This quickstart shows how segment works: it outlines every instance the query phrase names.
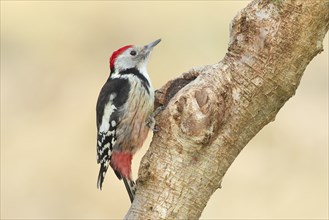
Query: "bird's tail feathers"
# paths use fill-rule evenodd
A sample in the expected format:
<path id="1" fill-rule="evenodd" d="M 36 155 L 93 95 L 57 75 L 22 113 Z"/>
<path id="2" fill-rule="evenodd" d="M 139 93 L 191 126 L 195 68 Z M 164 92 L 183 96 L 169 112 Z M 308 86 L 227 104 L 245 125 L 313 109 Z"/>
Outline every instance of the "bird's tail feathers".
<path id="1" fill-rule="evenodd" d="M 98 187 L 101 191 L 102 187 L 102 186 L 105 176 L 106 173 L 108 168 L 109 167 L 105 166 L 105 164 L 101 163 L 100 165 L 99 176 L 98 174 L 97 189 Z"/>
<path id="2" fill-rule="evenodd" d="M 127 191 L 131 202 L 132 203 L 134 199 L 136 191 L 136 186 L 135 182 L 131 179 L 126 179 L 128 178 L 123 177 L 123 180 Z"/>

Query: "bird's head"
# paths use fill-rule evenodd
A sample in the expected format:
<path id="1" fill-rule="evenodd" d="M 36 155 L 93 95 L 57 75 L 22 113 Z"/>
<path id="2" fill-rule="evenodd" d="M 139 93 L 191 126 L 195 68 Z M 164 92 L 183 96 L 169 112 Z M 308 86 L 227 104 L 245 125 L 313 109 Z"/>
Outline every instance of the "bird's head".
<path id="1" fill-rule="evenodd" d="M 113 52 L 112 56 L 110 58 L 110 64 L 111 74 L 115 71 L 120 71 L 118 72 L 131 68 L 136 68 L 140 70 L 142 70 L 146 68 L 146 63 L 147 65 L 148 58 L 154 46 L 155 46 L 162 40 L 160 39 L 157 40 L 144 46 L 140 46 L 128 45 L 121 48 Z"/>

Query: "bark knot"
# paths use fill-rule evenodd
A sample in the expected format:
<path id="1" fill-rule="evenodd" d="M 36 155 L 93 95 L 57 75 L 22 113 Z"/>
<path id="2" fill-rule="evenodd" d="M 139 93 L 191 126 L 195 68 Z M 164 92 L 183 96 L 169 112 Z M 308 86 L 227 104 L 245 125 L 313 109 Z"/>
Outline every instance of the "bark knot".
<path id="1" fill-rule="evenodd" d="M 172 110 L 172 115 L 179 130 L 185 135 L 190 137 L 190 140 L 197 144 L 205 145 L 211 143 L 217 135 L 220 126 L 225 116 L 226 108 L 225 100 L 226 96 L 221 94 L 216 94 L 213 88 L 204 86 L 200 88 L 193 88 L 193 92 L 187 94 L 183 93 L 178 97 L 174 103 Z"/>

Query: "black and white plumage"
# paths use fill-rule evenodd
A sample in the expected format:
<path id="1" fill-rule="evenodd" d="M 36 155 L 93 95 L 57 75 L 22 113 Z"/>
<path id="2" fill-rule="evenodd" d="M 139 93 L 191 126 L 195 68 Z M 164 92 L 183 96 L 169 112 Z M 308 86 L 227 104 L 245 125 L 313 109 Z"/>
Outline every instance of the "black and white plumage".
<path id="1" fill-rule="evenodd" d="M 98 131 L 97 140 L 97 163 L 100 163 L 100 170 L 97 184 L 98 188 L 102 189 L 102 184 L 111 158 L 111 154 L 116 141 L 116 132 L 117 124 L 119 121 L 119 112 L 117 111 L 126 101 L 128 97 L 130 87 L 129 83 L 127 79 L 119 79 L 121 78 L 113 79 L 109 78 L 103 87 L 101 91 L 98 99 L 96 108 L 97 116 L 97 127 Z M 101 122 L 104 121 L 104 123 Z"/>
<path id="2" fill-rule="evenodd" d="M 147 61 L 150 53 L 153 47 L 161 41 L 159 40 L 142 47 L 129 45 L 121 48 L 113 53 L 110 59 L 110 64 L 111 72 L 99 95 L 96 108 L 97 116 L 97 161 L 100 165 L 99 175 L 98 177 L 97 186 L 101 189 L 107 169 L 111 166 L 119 179 L 123 179 L 131 201 L 133 201 L 135 190 L 135 184 L 132 178 L 131 171 L 131 161 L 134 154 L 142 145 L 147 135 L 149 129 L 146 123 L 153 110 L 154 93 L 150 79 L 146 69 Z"/>

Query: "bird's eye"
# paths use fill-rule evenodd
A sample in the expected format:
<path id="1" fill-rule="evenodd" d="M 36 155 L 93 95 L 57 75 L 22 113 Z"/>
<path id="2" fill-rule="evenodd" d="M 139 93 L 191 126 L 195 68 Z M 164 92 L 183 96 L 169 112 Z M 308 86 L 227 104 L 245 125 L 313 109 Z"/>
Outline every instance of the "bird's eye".
<path id="1" fill-rule="evenodd" d="M 137 54 L 136 51 L 132 50 L 130 53 L 130 55 L 135 56 Z"/>

